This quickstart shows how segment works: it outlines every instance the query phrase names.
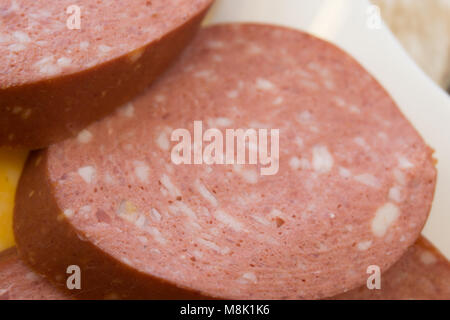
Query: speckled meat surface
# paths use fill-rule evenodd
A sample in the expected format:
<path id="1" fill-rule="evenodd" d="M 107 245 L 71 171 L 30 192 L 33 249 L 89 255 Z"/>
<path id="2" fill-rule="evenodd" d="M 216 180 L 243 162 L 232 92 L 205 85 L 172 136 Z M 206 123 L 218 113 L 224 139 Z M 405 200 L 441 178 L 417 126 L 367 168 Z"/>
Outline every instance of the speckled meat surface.
<path id="1" fill-rule="evenodd" d="M 347 300 L 450 300 L 450 262 L 430 243 L 425 238 L 421 237 L 392 268 L 382 275 L 382 279 L 381 290 L 369 290 L 366 285 L 360 288 L 338 296 L 336 299 Z"/>
<path id="2" fill-rule="evenodd" d="M 45 279 L 35 273 L 19 259 L 15 249 L 10 249 L 0 254 L 0 300 L 62 300 L 71 299 L 71 296 L 58 289 L 52 285 Z"/>
<path id="3" fill-rule="evenodd" d="M 0 96 L 0 145 L 39 148 L 68 137 L 110 112 L 119 105 L 131 99 L 141 92 L 163 71 L 191 40 L 212 0 L 161 0 L 97 1 L 72 1 L 68 0 L 48 1 L 5 0 L 0 2 Z M 79 7 L 80 29 L 73 29 L 75 11 L 66 11 L 75 4 Z"/>
<path id="4" fill-rule="evenodd" d="M 397 263 L 382 275 L 382 290 L 370 290 L 365 286 L 340 295 L 332 299 L 351 300 L 409 300 L 413 299 L 432 300 L 450 300 L 450 262 L 430 244 L 425 238 L 421 237 L 405 254 Z M 69 295 L 57 289 L 44 278 L 36 274 L 19 259 L 14 249 L 0 254 L 0 300 L 62 300 L 76 298 L 76 294 Z"/>
<path id="5" fill-rule="evenodd" d="M 251 25 L 230 25 L 204 28 L 174 67 L 147 92 L 109 117 L 83 130 L 77 137 L 55 145 L 30 157 L 19 186 L 15 214 L 15 234 L 21 256 L 42 273 L 62 282 L 67 264 L 79 264 L 84 273 L 85 294 L 97 297 L 187 298 L 204 297 L 235 299 L 295 299 L 326 298 L 358 287 L 367 281 L 367 266 L 377 265 L 384 271 L 394 264 L 418 238 L 430 210 L 436 179 L 432 153 L 383 88 L 352 58 L 332 45 L 301 32 L 271 26 Z M 271 128 L 280 130 L 278 174 L 260 176 L 261 165 L 174 165 L 171 160 L 171 131 L 178 128 L 192 129 L 195 120 L 203 121 L 204 129 Z"/>

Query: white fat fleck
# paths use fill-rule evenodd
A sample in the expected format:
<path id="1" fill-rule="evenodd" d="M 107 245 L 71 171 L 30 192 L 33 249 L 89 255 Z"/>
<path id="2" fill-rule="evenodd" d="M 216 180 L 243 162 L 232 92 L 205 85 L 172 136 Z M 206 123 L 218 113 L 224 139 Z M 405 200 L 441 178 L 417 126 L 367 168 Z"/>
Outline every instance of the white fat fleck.
<path id="1" fill-rule="evenodd" d="M 358 243 L 357 247 L 359 251 L 364 251 L 368 250 L 371 246 L 372 245 L 372 241 L 364 241 L 359 243 Z"/>
<path id="2" fill-rule="evenodd" d="M 28 34 L 24 32 L 20 31 L 15 31 L 13 34 L 14 38 L 18 41 L 22 43 L 29 43 L 31 40 Z"/>
<path id="3" fill-rule="evenodd" d="M 163 95 L 159 94 L 154 97 L 156 98 L 154 98 L 157 103 L 163 103 L 167 100 L 165 95 Z"/>
<path id="4" fill-rule="evenodd" d="M 160 133 L 156 139 L 156 143 L 160 149 L 164 151 L 168 151 L 170 148 L 170 142 L 168 137 L 167 132 L 164 131 Z"/>
<path id="5" fill-rule="evenodd" d="M 221 249 L 217 244 L 211 241 L 206 240 L 202 238 L 197 238 L 197 242 L 208 248 L 213 250 L 219 253 L 221 253 L 222 250 Z"/>
<path id="6" fill-rule="evenodd" d="M 403 156 L 399 156 L 398 159 L 398 163 L 400 168 L 403 169 L 409 169 L 414 167 L 414 166 L 407 158 Z"/>
<path id="7" fill-rule="evenodd" d="M 199 78 L 205 79 L 206 80 L 210 80 L 214 78 L 214 72 L 210 70 L 201 70 L 203 71 L 199 71 L 194 74 L 194 77 Z"/>
<path id="8" fill-rule="evenodd" d="M 28 272 L 25 276 L 26 279 L 30 281 L 37 281 L 41 279 L 36 273 L 32 272 Z"/>
<path id="9" fill-rule="evenodd" d="M 353 175 L 351 173 L 348 169 L 341 167 L 339 169 L 339 174 L 344 178 L 349 178 Z"/>
<path id="10" fill-rule="evenodd" d="M 140 216 L 139 214 L 139 216 L 135 222 L 135 225 L 139 228 L 143 228 L 145 226 L 146 222 L 146 218 L 145 216 L 141 214 Z"/>
<path id="11" fill-rule="evenodd" d="M 28 47 L 24 44 L 20 43 L 16 43 L 12 44 L 8 46 L 8 50 L 12 52 L 19 52 L 24 50 Z"/>
<path id="12" fill-rule="evenodd" d="M 289 164 L 292 170 L 298 170 L 300 168 L 301 164 L 300 165 L 300 160 L 299 158 L 294 156 L 290 159 Z"/>
<path id="13" fill-rule="evenodd" d="M 344 99 L 340 97 L 335 97 L 334 102 L 335 100 L 336 105 L 340 107 L 345 107 L 347 105 Z"/>
<path id="14" fill-rule="evenodd" d="M 304 146 L 304 142 L 302 138 L 298 136 L 296 136 L 294 143 L 300 148 L 302 149 Z"/>
<path id="15" fill-rule="evenodd" d="M 207 44 L 208 47 L 214 49 L 219 49 L 225 47 L 225 44 L 221 41 L 211 40 L 213 41 L 209 41 Z"/>
<path id="16" fill-rule="evenodd" d="M 324 79 L 324 84 L 327 89 L 331 90 L 335 88 L 335 84 L 332 80 L 328 79 Z"/>
<path id="17" fill-rule="evenodd" d="M 55 64 L 53 56 L 48 56 L 43 58 L 34 64 L 34 68 L 38 69 L 40 73 L 48 75 L 53 75 L 59 72 L 60 70 L 59 66 Z"/>
<path id="18" fill-rule="evenodd" d="M 436 257 L 432 252 L 426 250 L 422 252 L 421 251 L 420 258 L 421 262 L 426 265 L 431 265 L 436 263 L 437 262 L 437 258 Z"/>
<path id="19" fill-rule="evenodd" d="M 176 197 L 177 197 L 181 196 L 181 192 L 178 189 L 172 182 L 169 177 L 165 174 L 163 174 L 160 181 L 161 181 L 162 184 L 167 190 L 170 194 L 171 196 Z"/>
<path id="20" fill-rule="evenodd" d="M 272 209 L 269 215 L 270 217 L 275 218 L 283 217 L 284 215 L 285 214 L 281 211 L 275 208 L 273 209 Z"/>
<path id="21" fill-rule="evenodd" d="M 6 10 L 12 12 L 20 10 L 20 6 L 17 2 L 16 0 L 12 0 L 11 3 L 11 4 L 8 10 Z"/>
<path id="22" fill-rule="evenodd" d="M 158 210 L 157 210 L 154 208 L 152 208 L 150 212 L 153 219 L 154 220 L 157 222 L 160 222 L 161 220 L 161 215 Z"/>
<path id="23" fill-rule="evenodd" d="M 11 37 L 7 34 L 4 34 L 0 33 L 0 43 L 2 43 L 9 42 L 10 38 Z"/>
<path id="24" fill-rule="evenodd" d="M 233 123 L 233 121 L 231 119 L 223 117 L 218 117 L 220 118 L 215 119 L 215 122 L 216 126 L 223 127 L 231 126 Z"/>
<path id="25" fill-rule="evenodd" d="M 71 65 L 72 61 L 70 58 L 64 57 L 62 57 L 57 60 L 58 67 L 59 66 L 63 68 L 69 67 Z"/>
<path id="26" fill-rule="evenodd" d="M 88 166 L 78 169 L 78 173 L 85 182 L 89 184 L 93 181 L 96 171 L 92 166 Z"/>
<path id="27" fill-rule="evenodd" d="M 132 103 L 128 103 L 119 109 L 119 113 L 123 116 L 130 118 L 132 118 L 134 115 L 134 110 L 135 112 L 134 105 Z"/>
<path id="28" fill-rule="evenodd" d="M 202 184 L 200 180 L 196 180 L 195 185 L 195 187 L 197 190 L 212 206 L 217 207 L 218 203 L 216 197 Z"/>
<path id="29" fill-rule="evenodd" d="M 318 84 L 315 82 L 311 80 L 307 79 L 301 79 L 300 82 L 303 86 L 312 90 L 318 90 L 319 88 Z"/>
<path id="30" fill-rule="evenodd" d="M 176 208 L 192 220 L 196 220 L 198 219 L 196 213 L 184 203 L 182 202 L 176 202 Z"/>
<path id="31" fill-rule="evenodd" d="M 194 250 L 193 252 L 193 256 L 199 259 L 202 259 L 203 257 L 203 253 L 199 250 Z"/>
<path id="32" fill-rule="evenodd" d="M 127 56 L 128 60 L 132 63 L 134 63 L 139 60 L 142 56 L 144 52 L 144 49 L 142 48 L 137 50 L 136 50 L 132 52 Z"/>
<path id="33" fill-rule="evenodd" d="M 82 42 L 81 42 L 79 46 L 81 50 L 87 50 L 90 44 L 88 41 L 84 41 Z"/>
<path id="34" fill-rule="evenodd" d="M 245 170 L 241 170 L 239 174 L 247 183 L 252 184 L 256 184 L 258 181 L 258 174 L 256 170 L 251 169 L 247 169 Z"/>
<path id="35" fill-rule="evenodd" d="M 378 237 L 384 237 L 390 226 L 397 220 L 400 215 L 400 209 L 395 205 L 391 203 L 387 203 L 376 211 L 375 216 L 372 221 L 371 228 L 374 235 Z"/>
<path id="36" fill-rule="evenodd" d="M 248 273 L 244 273 L 241 278 L 242 279 L 245 281 L 248 281 L 256 284 L 258 281 L 256 275 L 252 272 L 246 272 Z"/>
<path id="37" fill-rule="evenodd" d="M 213 60 L 216 62 L 222 62 L 223 60 L 222 56 L 217 54 L 216 54 L 212 56 Z"/>
<path id="38" fill-rule="evenodd" d="M 393 186 L 395 187 L 390 188 L 389 193 L 389 199 L 393 201 L 398 203 L 402 202 L 402 199 L 401 188 L 397 186 Z"/>
<path id="39" fill-rule="evenodd" d="M 354 177 L 355 180 L 363 184 L 374 188 L 378 188 L 380 187 L 380 183 L 377 178 L 370 174 L 362 174 Z"/>
<path id="40" fill-rule="evenodd" d="M 360 114 L 361 112 L 360 108 L 358 106 L 354 105 L 350 105 L 349 107 L 349 111 L 352 113 L 356 114 Z"/>
<path id="41" fill-rule="evenodd" d="M 258 55 L 262 53 L 263 53 L 263 49 L 259 46 L 255 44 L 251 44 L 248 49 L 248 53 L 251 55 Z"/>
<path id="42" fill-rule="evenodd" d="M 279 105 L 283 103 L 284 99 L 284 98 L 280 96 L 281 97 L 277 97 L 273 102 L 274 105 Z"/>
<path id="43" fill-rule="evenodd" d="M 398 184 L 399 183 L 401 185 L 405 185 L 406 183 L 406 177 L 404 173 L 399 169 L 395 169 L 394 172 L 394 176 Z"/>
<path id="44" fill-rule="evenodd" d="M 263 225 L 269 226 L 271 223 L 267 219 L 257 215 L 252 215 L 252 218 L 256 221 Z"/>
<path id="45" fill-rule="evenodd" d="M 134 169 L 136 177 L 143 183 L 148 183 L 150 170 L 149 166 L 145 163 L 141 161 L 134 161 L 135 171 Z"/>
<path id="46" fill-rule="evenodd" d="M 304 111 L 300 113 L 297 118 L 298 122 L 303 124 L 311 121 L 312 119 L 312 114 L 308 111 Z"/>
<path id="47" fill-rule="evenodd" d="M 153 248 L 149 251 L 153 254 L 159 254 L 157 255 L 161 254 L 161 251 L 160 250 L 156 248 Z"/>
<path id="48" fill-rule="evenodd" d="M 146 244 L 148 243 L 148 239 L 147 238 L 142 236 L 139 236 L 137 237 L 140 242 L 145 245 Z"/>
<path id="49" fill-rule="evenodd" d="M 260 78 L 258 78 L 256 82 L 256 87 L 261 90 L 267 91 L 268 90 L 272 90 L 276 87 L 275 86 L 273 83 L 266 79 Z"/>
<path id="50" fill-rule="evenodd" d="M 319 172 L 320 173 L 325 173 L 330 172 L 334 164 L 334 160 L 326 146 L 315 146 L 313 149 L 313 158 L 312 165 L 315 171 Z"/>
<path id="51" fill-rule="evenodd" d="M 366 149 L 369 147 L 369 146 L 365 140 L 364 138 L 360 137 L 356 137 L 355 139 L 354 137 L 354 142 L 361 147 L 362 147 Z"/>
<path id="52" fill-rule="evenodd" d="M 156 241 L 164 245 L 167 241 L 162 235 L 158 229 L 154 227 L 148 227 L 146 230 L 149 232 Z"/>
<path id="53" fill-rule="evenodd" d="M 106 173 L 104 177 L 104 181 L 108 184 L 114 184 L 115 182 L 115 181 L 111 174 L 110 173 Z"/>
<path id="54" fill-rule="evenodd" d="M 238 232 L 243 230 L 243 224 L 228 214 L 221 210 L 217 210 L 214 215 L 216 219 L 229 227 L 234 230 Z"/>
<path id="55" fill-rule="evenodd" d="M 75 212 L 71 209 L 68 209 L 64 210 L 63 214 L 68 218 L 72 217 L 74 213 Z"/>
<path id="56" fill-rule="evenodd" d="M 227 97 L 231 99 L 234 99 L 238 97 L 239 95 L 239 94 L 238 90 L 231 90 L 233 91 L 229 91 L 227 94 Z"/>
<path id="57" fill-rule="evenodd" d="M 106 53 L 110 52 L 113 49 L 109 46 L 105 45 L 99 45 L 98 48 L 99 52 L 103 54 Z"/>
<path id="58" fill-rule="evenodd" d="M 77 141 L 82 144 L 86 144 L 90 142 L 92 140 L 93 136 L 91 132 L 85 129 L 79 133 L 77 137 Z"/>
<path id="59" fill-rule="evenodd" d="M 92 209 L 92 207 L 88 205 L 84 205 L 86 206 L 82 206 L 79 210 L 80 215 L 85 216 L 86 216 L 91 213 Z"/>

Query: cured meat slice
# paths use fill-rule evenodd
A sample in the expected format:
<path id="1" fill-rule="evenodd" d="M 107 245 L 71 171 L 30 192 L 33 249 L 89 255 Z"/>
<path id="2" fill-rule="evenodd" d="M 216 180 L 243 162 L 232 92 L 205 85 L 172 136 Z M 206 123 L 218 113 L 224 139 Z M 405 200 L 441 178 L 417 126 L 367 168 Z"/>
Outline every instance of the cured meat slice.
<path id="1" fill-rule="evenodd" d="M 111 112 L 117 107 L 133 98 L 155 80 L 191 40 L 212 0 L 133 0 L 123 1 L 55 0 L 49 1 L 5 0 L 0 5 L 0 58 L 0 146 L 23 147 L 37 149 L 74 135 L 89 124 Z"/>
<path id="2" fill-rule="evenodd" d="M 15 249 L 10 249 L 1 253 L 0 254 L 0 300 L 60 300 L 71 299 L 71 297 L 50 284 L 47 280 L 35 273 L 21 261 L 19 259 Z"/>
<path id="3" fill-rule="evenodd" d="M 78 136 L 33 154 L 29 159 L 19 185 L 15 213 L 15 235 L 21 256 L 42 273 L 57 280 L 69 264 L 78 264 L 83 272 L 84 294 L 93 297 L 116 295 L 122 298 L 182 298 L 275 299 L 327 298 L 358 287 L 366 282 L 368 265 L 377 265 L 384 271 L 394 264 L 418 238 L 430 211 L 436 180 L 432 151 L 398 109 L 386 91 L 356 61 L 333 45 L 298 31 L 265 25 L 225 25 L 203 29 L 177 63 L 147 92 L 112 115 L 86 129 Z M 260 139 L 246 145 L 248 150 L 265 150 L 262 128 L 269 128 L 273 172 L 262 174 L 269 165 L 259 153 L 257 164 L 211 164 L 207 149 L 212 141 L 186 143 L 198 157 L 203 149 L 203 159 L 192 156 L 192 164 L 180 164 L 179 141 L 171 141 L 171 136 L 189 132 L 192 139 L 199 126 L 226 137 L 226 129 L 257 129 Z M 220 155 L 238 148 L 226 149 L 216 147 L 219 163 Z M 274 149 L 276 133 L 279 129 L 279 153 Z"/>
<path id="4" fill-rule="evenodd" d="M 450 300 L 450 265 L 447 259 L 425 239 L 421 237 L 396 264 L 382 275 L 382 290 L 370 290 L 365 286 L 333 298 L 343 300 L 408 300 L 412 299 L 431 300 Z M 15 249 L 0 254 L 0 300 L 54 300 L 73 299 L 76 295 L 70 296 L 50 285 L 48 281 L 34 273 L 18 259 Z"/>
<path id="5" fill-rule="evenodd" d="M 345 300 L 446 300 L 450 300 L 450 262 L 430 243 L 425 238 L 421 237 L 396 264 L 382 275 L 381 290 L 369 290 L 366 285 L 360 288 L 338 296 L 336 299 Z"/>

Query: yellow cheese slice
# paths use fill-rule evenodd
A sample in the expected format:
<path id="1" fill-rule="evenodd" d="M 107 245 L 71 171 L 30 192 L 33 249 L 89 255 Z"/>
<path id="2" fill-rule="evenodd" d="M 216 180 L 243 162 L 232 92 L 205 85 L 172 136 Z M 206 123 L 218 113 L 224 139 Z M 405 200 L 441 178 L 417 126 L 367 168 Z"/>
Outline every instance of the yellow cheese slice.
<path id="1" fill-rule="evenodd" d="M 12 220 L 14 204 L 14 200 L 17 184 L 27 155 L 27 151 L 20 151 L 0 148 L 0 251 L 4 250 L 10 247 L 14 246 L 14 241 L 12 225 Z"/>

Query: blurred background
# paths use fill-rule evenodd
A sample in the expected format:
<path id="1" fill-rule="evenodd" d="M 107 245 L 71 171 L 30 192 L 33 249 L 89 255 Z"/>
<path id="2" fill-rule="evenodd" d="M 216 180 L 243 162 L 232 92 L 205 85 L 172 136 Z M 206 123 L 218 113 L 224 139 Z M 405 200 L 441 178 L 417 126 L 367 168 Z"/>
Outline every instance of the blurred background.
<path id="1" fill-rule="evenodd" d="M 450 92 L 450 0 L 372 0 L 372 2 L 380 8 L 382 17 L 393 32 L 397 37 L 406 50 L 419 65 L 430 77 L 444 89 Z"/>

